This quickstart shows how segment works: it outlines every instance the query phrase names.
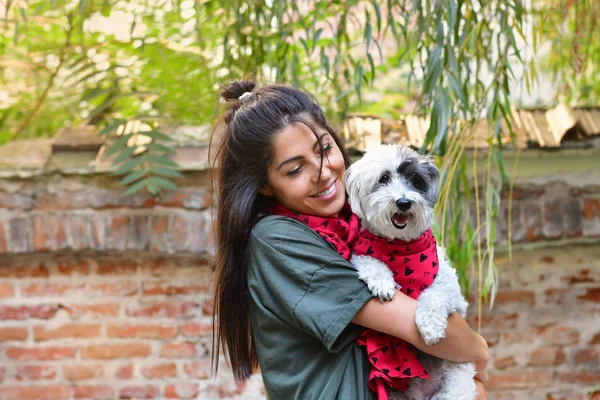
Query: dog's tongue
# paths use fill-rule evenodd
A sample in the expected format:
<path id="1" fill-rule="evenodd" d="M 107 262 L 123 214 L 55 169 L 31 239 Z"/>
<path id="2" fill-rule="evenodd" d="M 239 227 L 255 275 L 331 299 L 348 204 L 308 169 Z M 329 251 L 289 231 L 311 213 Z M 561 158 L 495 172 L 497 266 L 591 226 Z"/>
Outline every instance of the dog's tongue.
<path id="1" fill-rule="evenodd" d="M 397 213 L 392 217 L 397 224 L 402 225 L 406 224 L 408 220 L 408 216 L 407 214 Z"/>

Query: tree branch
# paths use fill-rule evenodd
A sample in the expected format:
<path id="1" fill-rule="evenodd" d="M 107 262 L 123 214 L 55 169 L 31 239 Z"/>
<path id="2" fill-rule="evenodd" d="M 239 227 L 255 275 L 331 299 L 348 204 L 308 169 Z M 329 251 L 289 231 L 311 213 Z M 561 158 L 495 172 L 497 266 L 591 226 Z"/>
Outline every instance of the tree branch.
<path id="1" fill-rule="evenodd" d="M 31 111 L 24 119 L 22 123 L 10 137 L 9 141 L 15 140 L 29 124 L 33 118 L 40 110 L 50 90 L 54 86 L 54 81 L 61 68 L 62 67 L 66 57 L 66 50 L 70 45 L 71 35 L 74 29 L 72 21 L 73 15 L 71 14 L 67 16 L 69 27 L 66 37 L 65 44 L 61 49 L 59 55 L 59 63 L 54 72 L 50 76 L 45 88 L 33 109 Z"/>

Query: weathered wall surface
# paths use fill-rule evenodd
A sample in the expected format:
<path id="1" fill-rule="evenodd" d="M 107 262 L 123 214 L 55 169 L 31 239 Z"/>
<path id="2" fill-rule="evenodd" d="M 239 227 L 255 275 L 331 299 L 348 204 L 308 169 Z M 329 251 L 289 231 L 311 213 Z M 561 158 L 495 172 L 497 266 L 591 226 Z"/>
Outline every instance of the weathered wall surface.
<path id="1" fill-rule="evenodd" d="M 264 399 L 259 375 L 246 384 L 236 386 L 225 368 L 216 380 L 209 375 L 212 273 L 209 254 L 213 245 L 210 222 L 211 200 L 204 174 L 187 174 L 180 193 L 171 193 L 159 200 L 140 195 L 123 199 L 115 181 L 102 175 L 46 175 L 29 178 L 0 179 L 0 399 L 71 398 L 217 398 Z M 600 380 L 600 203 L 598 186 L 575 187 L 566 183 L 552 182 L 518 187 L 515 191 L 512 216 L 513 239 L 517 247 L 512 262 L 499 256 L 500 293 L 493 311 L 483 311 L 483 332 L 491 346 L 491 379 L 488 389 L 490 399 L 584 399 Z M 502 211 L 497 235 L 502 245 L 507 231 L 507 211 Z"/>

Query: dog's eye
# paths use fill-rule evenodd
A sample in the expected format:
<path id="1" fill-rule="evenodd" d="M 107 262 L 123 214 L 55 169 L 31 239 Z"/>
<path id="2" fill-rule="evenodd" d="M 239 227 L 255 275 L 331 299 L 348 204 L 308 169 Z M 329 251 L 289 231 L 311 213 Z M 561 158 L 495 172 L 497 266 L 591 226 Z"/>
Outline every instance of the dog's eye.
<path id="1" fill-rule="evenodd" d="M 385 173 L 387 174 L 384 174 L 380 177 L 378 182 L 381 184 L 387 184 L 390 180 L 391 179 L 389 174 Z"/>
<path id="2" fill-rule="evenodd" d="M 412 183 L 415 188 L 416 189 L 423 192 L 427 190 L 427 185 L 424 179 L 421 175 L 417 174 L 415 174 L 412 179 Z"/>

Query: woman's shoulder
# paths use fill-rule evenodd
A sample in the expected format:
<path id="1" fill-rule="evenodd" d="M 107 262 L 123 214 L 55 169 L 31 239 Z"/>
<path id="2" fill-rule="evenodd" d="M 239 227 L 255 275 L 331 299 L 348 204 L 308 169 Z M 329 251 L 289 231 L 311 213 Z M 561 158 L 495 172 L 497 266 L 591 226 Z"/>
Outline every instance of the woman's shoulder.
<path id="1" fill-rule="evenodd" d="M 288 238 L 289 239 L 304 237 L 308 236 L 312 238 L 316 237 L 322 240 L 320 236 L 306 225 L 299 221 L 289 217 L 278 215 L 267 215 L 260 219 L 252 228 L 251 235 L 259 239 L 266 241 L 270 241 L 274 239 Z"/>
<path id="2" fill-rule="evenodd" d="M 328 255 L 332 250 L 331 246 L 317 233 L 303 223 L 292 218 L 278 215 L 269 215 L 260 219 L 254 226 L 251 232 L 249 244 L 250 248 L 263 247 L 267 247 L 278 252 L 291 253 L 320 250 L 325 251 Z"/>

